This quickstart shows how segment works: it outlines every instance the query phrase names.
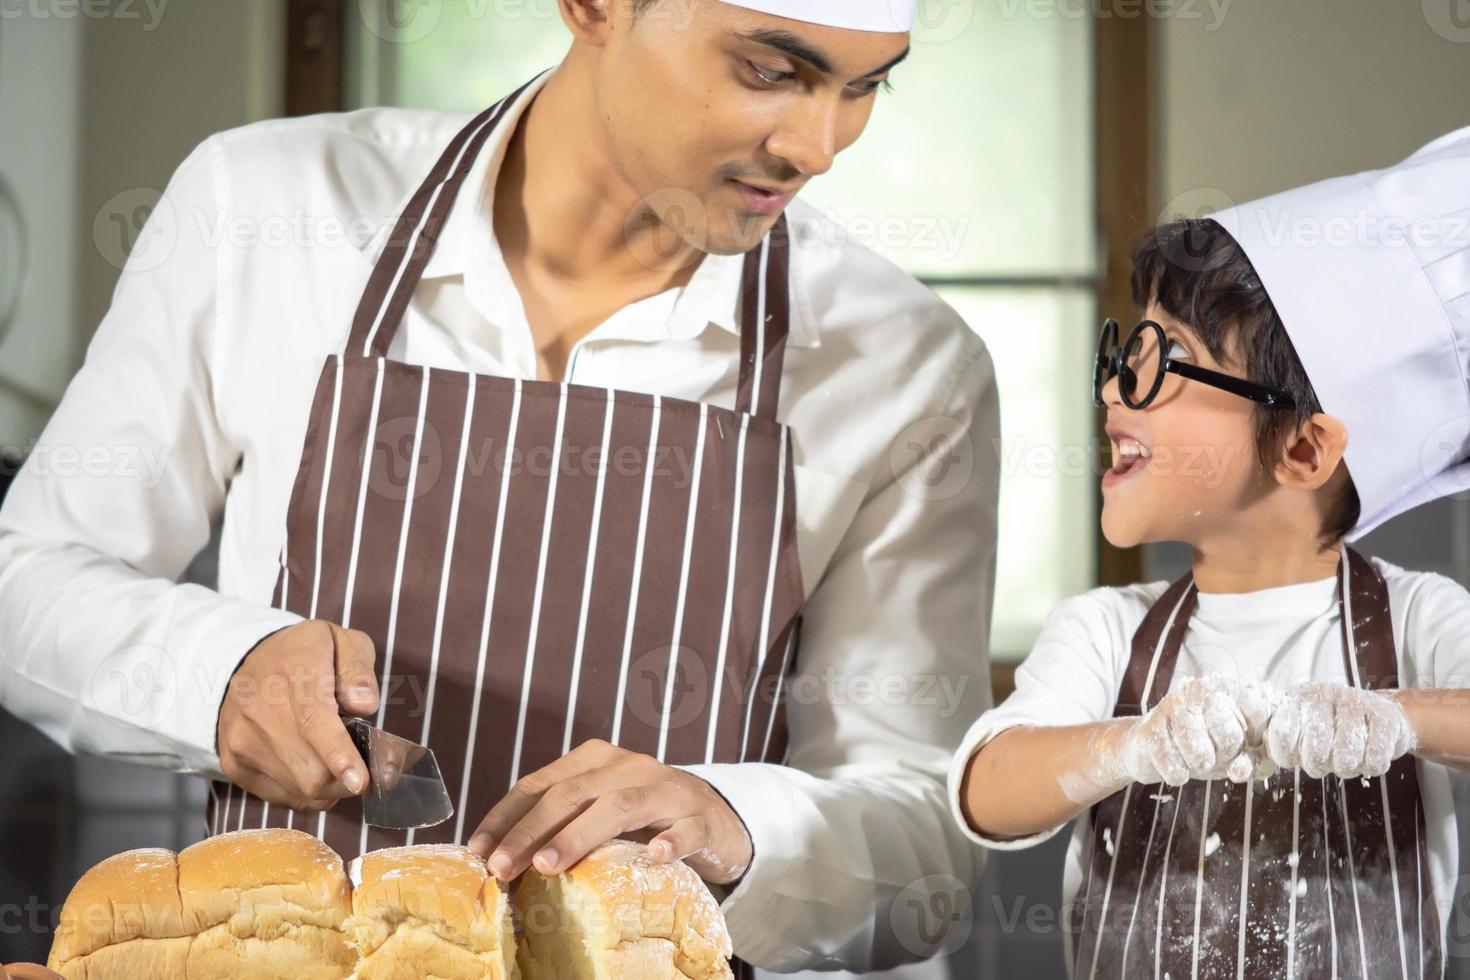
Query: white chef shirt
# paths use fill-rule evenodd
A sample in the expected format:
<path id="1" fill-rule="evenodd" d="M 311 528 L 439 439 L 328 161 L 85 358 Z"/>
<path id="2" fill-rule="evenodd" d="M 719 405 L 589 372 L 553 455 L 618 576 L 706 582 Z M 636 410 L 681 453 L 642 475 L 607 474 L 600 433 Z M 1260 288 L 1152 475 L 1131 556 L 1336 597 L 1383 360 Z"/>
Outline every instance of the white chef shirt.
<path id="1" fill-rule="evenodd" d="M 1050 614 L 1032 651 L 1017 670 L 1014 692 L 1004 703 L 982 715 L 968 733 L 949 773 L 949 796 L 955 819 L 974 842 L 997 850 L 1031 847 L 1054 836 L 1061 826 L 1022 839 L 993 839 L 972 831 L 962 813 L 959 792 L 967 760 L 997 735 L 1018 725 L 1061 726 L 1091 723 L 1111 718 L 1129 659 L 1133 635 L 1169 583 L 1097 589 L 1062 603 Z M 1343 648 L 1335 577 L 1295 585 L 1240 594 L 1199 593 L 1198 606 L 1182 644 L 1169 690 L 1176 690 L 1191 677 L 1225 676 L 1262 680 L 1282 687 L 1306 680 L 1343 681 Z M 1371 560 L 1388 584 L 1401 687 L 1470 689 L 1470 593 L 1453 580 L 1433 573 L 1408 571 L 1376 558 Z M 1444 924 L 1458 877 L 1458 838 L 1448 770 L 1442 765 L 1420 760 L 1419 771 L 1429 842 L 1432 885 Z M 1085 875 L 1085 843 L 1091 837 L 1090 811 L 1075 822 L 1063 874 L 1063 907 L 1071 907 Z"/>
<path id="2" fill-rule="evenodd" d="M 256 123 L 208 137 L 179 165 L 134 249 L 84 361 L 0 510 L 0 703 L 68 748 L 171 769 L 219 774 L 214 742 L 218 707 L 234 667 L 259 639 L 300 619 L 270 606 L 287 509 L 317 377 L 326 358 L 341 348 L 383 237 L 469 113 L 378 108 Z M 986 648 L 995 556 L 998 416 L 992 366 L 983 342 L 934 294 L 798 200 L 787 211 L 796 232 L 791 279 L 793 319 L 781 396 L 781 418 L 794 429 L 800 557 L 808 594 L 797 675 L 789 685 L 790 763 L 690 766 L 729 799 L 754 838 L 755 863 L 723 904 L 738 955 L 766 969 L 864 968 L 913 957 L 889 924 L 890 900 L 907 885 L 978 879 L 982 856 L 950 818 L 943 777 L 969 720 L 990 705 Z M 536 367 L 530 328 L 494 237 L 489 195 L 514 122 L 543 75 L 480 151 L 389 354 L 406 362 L 531 379 Z M 733 406 L 739 346 L 735 312 L 742 257 L 706 256 L 690 283 L 626 306 L 576 345 L 569 381 Z M 222 514 L 218 591 L 177 581 Z"/>

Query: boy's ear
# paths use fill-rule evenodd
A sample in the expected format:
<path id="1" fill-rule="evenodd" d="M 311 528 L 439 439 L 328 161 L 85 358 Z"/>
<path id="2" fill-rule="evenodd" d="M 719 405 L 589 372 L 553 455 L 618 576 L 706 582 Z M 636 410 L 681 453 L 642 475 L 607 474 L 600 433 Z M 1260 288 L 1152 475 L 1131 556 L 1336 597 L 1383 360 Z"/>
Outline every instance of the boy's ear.
<path id="1" fill-rule="evenodd" d="M 575 40 L 599 47 L 606 43 L 608 34 L 616 17 L 616 12 L 611 10 L 609 0 L 558 0 L 558 6 L 563 22 L 573 35 Z"/>
<path id="2" fill-rule="evenodd" d="M 1318 413 L 1284 436 L 1274 473 L 1279 484 L 1289 488 L 1312 491 L 1322 488 L 1338 469 L 1344 455 L 1349 435 L 1344 424 L 1333 416 Z"/>

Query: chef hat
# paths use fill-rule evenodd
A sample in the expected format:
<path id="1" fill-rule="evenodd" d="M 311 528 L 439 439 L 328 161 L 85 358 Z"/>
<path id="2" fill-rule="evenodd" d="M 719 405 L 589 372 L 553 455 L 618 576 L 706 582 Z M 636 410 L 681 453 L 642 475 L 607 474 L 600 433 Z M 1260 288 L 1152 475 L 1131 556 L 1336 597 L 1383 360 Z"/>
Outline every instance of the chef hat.
<path id="1" fill-rule="evenodd" d="M 723 0 L 734 5 L 786 18 L 846 29 L 895 33 L 908 32 L 912 26 L 917 0 Z"/>
<path id="2" fill-rule="evenodd" d="M 1325 181 L 1222 211 L 1211 216 L 1231 233 L 1250 259 L 1283 322 L 1325 412 L 1343 421 L 1348 431 L 1346 463 L 1362 502 L 1362 515 L 1351 540 L 1421 503 L 1470 489 L 1470 221 L 1470 130 L 1469 126 L 1434 141 L 1393 167 Z"/>

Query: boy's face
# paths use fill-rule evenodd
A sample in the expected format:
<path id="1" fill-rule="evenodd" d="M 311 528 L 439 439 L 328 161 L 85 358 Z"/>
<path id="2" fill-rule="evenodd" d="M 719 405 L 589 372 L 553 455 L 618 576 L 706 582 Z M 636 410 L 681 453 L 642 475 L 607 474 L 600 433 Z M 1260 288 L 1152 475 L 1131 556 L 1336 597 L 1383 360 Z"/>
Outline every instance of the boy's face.
<path id="1" fill-rule="evenodd" d="M 1236 395 L 1168 373 L 1156 398 L 1142 410 L 1129 409 L 1120 398 L 1118 377 L 1110 379 L 1103 390 L 1113 466 L 1102 478 L 1102 528 L 1108 541 L 1119 548 L 1160 541 L 1183 541 L 1197 546 L 1208 539 L 1230 534 L 1273 484 L 1256 454 L 1253 402 Z M 1238 367 L 1221 365 L 1189 330 L 1153 303 L 1144 315 L 1164 327 L 1171 358 L 1243 378 Z M 1140 353 L 1138 374 L 1151 379 L 1161 353 L 1150 339 Z M 1121 343 L 1131 328 L 1124 327 Z"/>

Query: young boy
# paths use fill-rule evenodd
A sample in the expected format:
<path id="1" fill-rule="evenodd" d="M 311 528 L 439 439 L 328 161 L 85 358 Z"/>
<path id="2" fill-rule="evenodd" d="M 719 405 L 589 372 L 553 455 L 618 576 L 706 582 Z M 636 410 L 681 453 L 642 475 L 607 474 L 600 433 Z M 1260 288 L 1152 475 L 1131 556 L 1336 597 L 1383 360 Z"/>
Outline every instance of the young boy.
<path id="1" fill-rule="evenodd" d="M 1104 534 L 1117 547 L 1176 540 L 1192 546 L 1192 572 L 1177 582 L 1094 590 L 1055 609 L 1017 676 L 1014 696 L 978 720 L 952 767 L 949 792 L 958 818 L 977 842 L 997 849 L 1033 846 L 1080 816 L 1067 858 L 1068 964 L 1074 977 L 1441 977 L 1444 927 L 1458 864 L 1446 765 L 1470 766 L 1470 594 L 1449 579 L 1366 559 L 1343 544 L 1415 504 L 1464 489 L 1470 433 L 1470 128 L 1434 142 L 1395 168 L 1315 185 L 1216 215 L 1162 226 L 1144 239 L 1134 256 L 1133 297 L 1146 319 L 1133 331 L 1105 325 L 1095 377 L 1095 401 L 1106 410 L 1114 464 L 1102 480 Z"/>

